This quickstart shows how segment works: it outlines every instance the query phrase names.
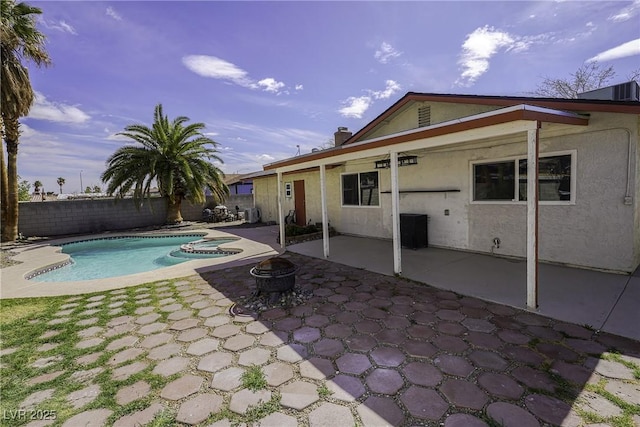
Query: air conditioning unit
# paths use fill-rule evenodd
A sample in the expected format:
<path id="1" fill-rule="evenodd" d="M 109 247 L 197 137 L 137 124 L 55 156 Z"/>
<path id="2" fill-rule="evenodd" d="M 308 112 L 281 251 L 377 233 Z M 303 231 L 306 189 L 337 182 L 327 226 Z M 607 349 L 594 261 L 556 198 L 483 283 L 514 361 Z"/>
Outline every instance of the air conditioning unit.
<path id="1" fill-rule="evenodd" d="M 606 87 L 583 93 L 577 95 L 578 99 L 600 100 L 623 101 L 634 101 L 636 102 L 640 100 L 640 88 L 637 82 L 633 81 Z"/>
<path id="2" fill-rule="evenodd" d="M 255 223 L 259 222 L 260 218 L 260 211 L 259 209 L 254 207 L 255 208 L 249 208 L 244 211 L 244 217 L 247 223 Z"/>

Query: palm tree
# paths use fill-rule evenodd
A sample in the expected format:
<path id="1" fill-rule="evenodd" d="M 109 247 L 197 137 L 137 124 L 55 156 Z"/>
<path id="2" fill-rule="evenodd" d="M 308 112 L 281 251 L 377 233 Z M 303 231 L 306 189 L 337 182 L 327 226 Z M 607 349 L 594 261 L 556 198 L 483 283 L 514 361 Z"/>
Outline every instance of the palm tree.
<path id="1" fill-rule="evenodd" d="M 19 118 L 28 114 L 34 98 L 34 94 L 29 77 L 28 70 L 21 61 L 26 60 L 34 63 L 38 66 L 50 64 L 50 59 L 44 47 L 45 36 L 36 29 L 35 15 L 43 13 L 40 9 L 24 3 L 17 3 L 13 0 L 1 0 L 0 15 L 0 48 L 2 84 L 0 86 L 1 101 L 0 102 L 2 134 L 7 152 L 7 165 L 4 164 L 4 155 L 0 167 L 2 195 L 2 224 L 1 241 L 14 241 L 18 234 L 18 188 L 17 161 L 19 138 Z"/>
<path id="2" fill-rule="evenodd" d="M 65 183 L 66 182 L 65 178 L 61 177 L 58 177 L 57 179 L 57 183 L 59 186 L 60 190 L 60 194 L 62 194 L 62 187 Z"/>
<path id="3" fill-rule="evenodd" d="M 43 185 L 41 181 L 37 180 L 33 183 L 34 189 L 34 193 L 38 194 L 40 191 L 40 189 Z"/>
<path id="4" fill-rule="evenodd" d="M 128 126 L 119 134 L 132 139 L 141 146 L 126 145 L 120 148 L 107 160 L 107 168 L 100 178 L 107 184 L 106 194 L 122 197 L 133 189 L 133 197 L 139 207 L 144 196 L 149 198 L 152 183 L 156 182 L 161 195 L 167 198 L 168 208 L 166 221 L 170 224 L 182 223 L 181 202 L 187 200 L 193 203 L 202 203 L 206 202 L 205 187 L 209 188 L 219 203 L 230 193 L 223 181 L 224 175 L 219 168 L 213 165 L 211 161 L 223 162 L 217 155 L 217 143 L 200 132 L 206 127 L 203 123 L 184 124 L 190 119 L 181 115 L 170 122 L 168 116 L 163 115 L 162 105 L 158 104 L 155 108 L 153 126 L 150 128 L 144 125 L 136 124 Z"/>

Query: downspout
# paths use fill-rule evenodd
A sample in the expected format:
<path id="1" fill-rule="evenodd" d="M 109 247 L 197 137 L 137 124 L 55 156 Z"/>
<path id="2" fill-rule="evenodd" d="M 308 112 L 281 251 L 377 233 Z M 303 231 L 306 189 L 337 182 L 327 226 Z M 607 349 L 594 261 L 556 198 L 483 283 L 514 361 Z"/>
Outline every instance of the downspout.
<path id="1" fill-rule="evenodd" d="M 320 176 L 321 198 L 322 224 L 323 248 L 323 253 L 325 258 L 329 258 L 329 238 L 328 217 L 326 197 L 326 168 L 324 164 L 320 164 Z"/>

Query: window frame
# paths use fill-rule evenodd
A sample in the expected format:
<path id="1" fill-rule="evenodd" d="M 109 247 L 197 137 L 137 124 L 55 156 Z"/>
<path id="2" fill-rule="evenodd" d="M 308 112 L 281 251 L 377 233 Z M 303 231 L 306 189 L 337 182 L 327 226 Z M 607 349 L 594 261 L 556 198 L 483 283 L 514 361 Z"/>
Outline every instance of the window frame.
<path id="1" fill-rule="evenodd" d="M 380 188 L 380 173 L 376 170 L 371 171 L 347 172 L 340 173 L 340 202 L 342 208 L 359 208 L 376 209 L 381 207 L 381 202 L 380 197 L 381 193 Z M 361 175 L 369 173 L 374 173 L 377 175 L 378 191 L 378 205 L 363 205 L 361 199 L 360 200 L 362 190 L 361 185 Z M 342 177 L 346 175 L 357 175 L 358 179 L 358 186 L 357 190 L 358 198 L 358 204 L 356 205 L 344 204 L 344 181 Z"/>
<path id="2" fill-rule="evenodd" d="M 526 155 L 513 156 L 470 161 L 470 204 L 487 204 L 491 205 L 500 204 L 527 205 L 527 200 L 519 200 L 519 186 L 520 179 L 519 166 L 519 161 L 528 159 Z M 518 199 L 506 200 L 475 200 L 475 166 L 484 164 L 499 163 L 504 162 L 513 162 L 515 170 L 514 183 L 514 194 Z M 541 159 L 551 157 L 570 155 L 571 159 L 570 191 L 571 193 L 569 200 L 539 200 L 540 205 L 576 205 L 577 159 L 577 149 L 572 150 L 567 150 L 541 153 L 538 157 Z"/>

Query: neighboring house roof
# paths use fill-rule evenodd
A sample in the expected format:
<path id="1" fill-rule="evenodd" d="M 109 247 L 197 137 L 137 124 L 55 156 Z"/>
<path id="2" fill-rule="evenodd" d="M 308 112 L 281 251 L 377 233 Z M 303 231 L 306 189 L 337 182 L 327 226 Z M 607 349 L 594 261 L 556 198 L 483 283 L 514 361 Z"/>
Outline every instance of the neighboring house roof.
<path id="1" fill-rule="evenodd" d="M 274 175 L 276 174 L 275 170 L 264 170 L 262 171 L 258 171 L 248 174 L 243 177 L 246 179 L 253 179 L 265 177 L 269 176 Z"/>
<path id="2" fill-rule="evenodd" d="M 427 138 L 499 124 L 522 120 L 575 125 L 588 125 L 588 112 L 610 112 L 640 114 L 640 102 L 574 99 L 521 97 L 436 94 L 409 92 L 376 118 L 352 136 L 340 146 L 271 163 L 264 166 L 265 171 L 306 162 L 373 148 L 387 146 L 408 141 Z M 461 104 L 489 105 L 503 108 L 462 118 L 370 139 L 363 139 L 380 125 L 388 121 L 411 105 L 419 102 L 439 102 Z"/>
<path id="3" fill-rule="evenodd" d="M 225 177 L 224 181 L 226 185 L 243 184 L 250 184 L 251 182 L 252 177 L 253 173 L 248 173 L 250 174 L 226 174 Z"/>

